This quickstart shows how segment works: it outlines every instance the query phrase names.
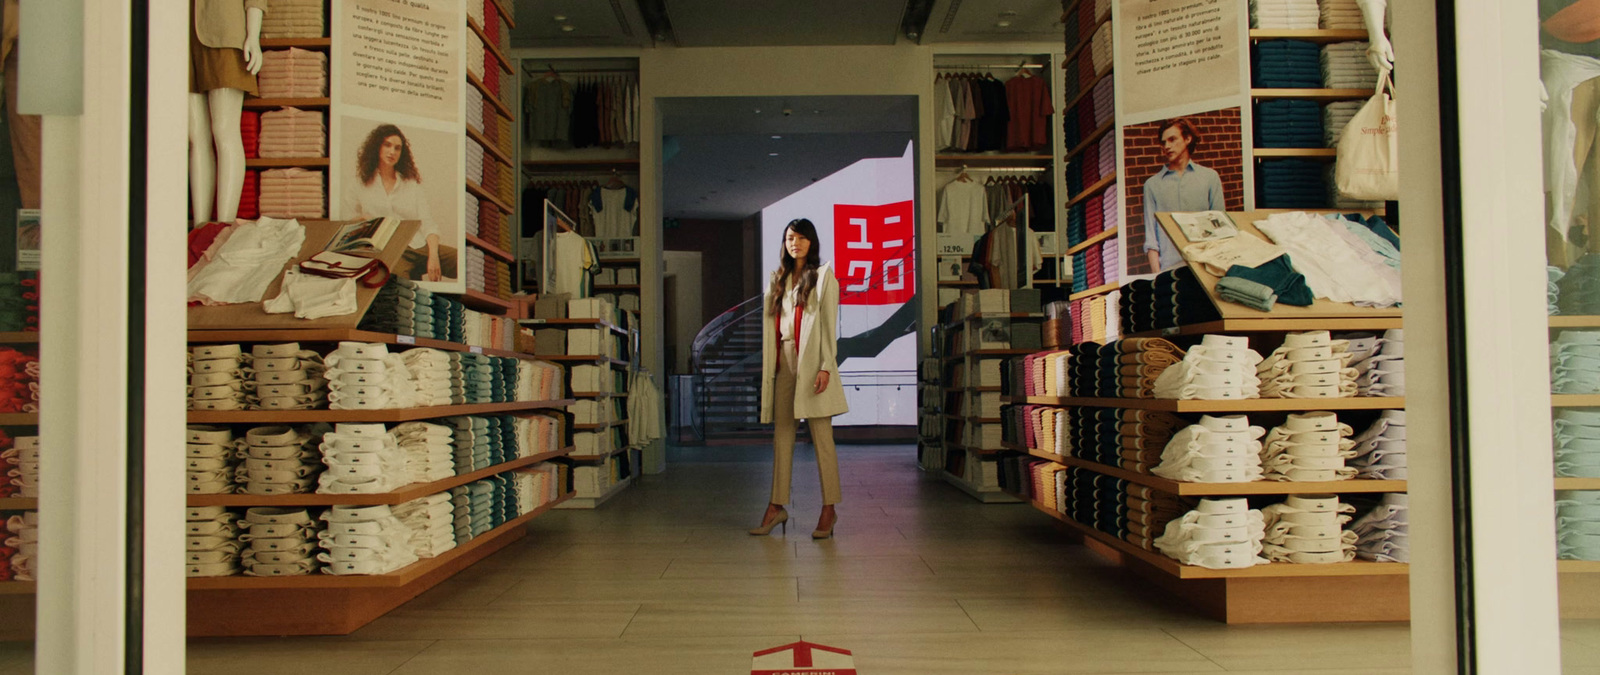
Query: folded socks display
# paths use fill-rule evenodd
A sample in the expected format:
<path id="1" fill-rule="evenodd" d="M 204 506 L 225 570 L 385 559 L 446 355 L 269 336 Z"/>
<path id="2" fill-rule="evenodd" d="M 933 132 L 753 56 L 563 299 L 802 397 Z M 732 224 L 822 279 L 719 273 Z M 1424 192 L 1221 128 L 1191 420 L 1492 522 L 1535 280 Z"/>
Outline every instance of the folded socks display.
<path id="1" fill-rule="evenodd" d="M 1261 555 L 1264 549 L 1265 527 L 1264 513 L 1250 508 L 1245 498 L 1226 499 L 1202 499 L 1195 509 L 1168 523 L 1162 535 L 1153 542 L 1155 549 L 1184 564 L 1214 569 L 1233 569 L 1244 568 L 1267 562 Z"/>
<path id="2" fill-rule="evenodd" d="M 1346 466 L 1346 460 L 1355 456 L 1355 442 L 1349 438 L 1353 430 L 1348 424 L 1341 423 L 1332 412 L 1309 412 L 1288 415 L 1286 422 L 1270 431 L 1261 450 L 1261 465 L 1265 471 L 1264 477 L 1269 480 L 1303 482 L 1326 482 L 1355 478 L 1358 469 Z"/>
<path id="3" fill-rule="evenodd" d="M 1405 480 L 1407 476 L 1405 410 L 1386 410 L 1364 431 L 1353 439 L 1353 455 L 1346 461 L 1346 465 L 1356 469 L 1358 478 L 1380 480 Z M 1560 429 L 1562 414 L 1557 412 L 1557 452 L 1558 460 L 1557 475 L 1561 475 L 1559 466 L 1560 448 Z"/>
<path id="4" fill-rule="evenodd" d="M 1266 432 L 1262 427 L 1252 425 L 1244 415 L 1217 417 L 1206 415 L 1196 424 L 1185 427 L 1174 434 L 1162 452 L 1160 464 L 1151 471 L 1154 475 L 1187 482 L 1222 483 L 1252 482 L 1263 477 L 1262 460 L 1263 447 L 1260 440 Z"/>
<path id="5" fill-rule="evenodd" d="M 1356 531 L 1345 531 L 1342 526 L 1356 510 L 1354 506 L 1341 503 L 1336 495 L 1289 495 L 1284 502 L 1267 506 L 1261 510 L 1266 530 L 1263 542 L 1263 553 L 1270 562 L 1304 564 L 1327 564 L 1351 561 L 1355 558 L 1358 538 Z"/>
<path id="6" fill-rule="evenodd" d="M 1256 365 L 1262 362 L 1262 357 L 1248 347 L 1247 338 L 1207 334 L 1200 344 L 1190 349 L 1179 363 L 1162 371 L 1154 383 L 1153 397 L 1166 399 L 1233 400 L 1261 397 L 1261 381 L 1256 372 Z"/>
<path id="7" fill-rule="evenodd" d="M 1349 344 L 1342 340 L 1333 340 L 1327 330 L 1284 334 L 1284 343 L 1257 366 L 1256 372 L 1262 383 L 1261 396 L 1265 398 L 1339 398 L 1357 396 L 1360 370 L 1347 366 L 1355 355 L 1348 351 Z"/>
<path id="8" fill-rule="evenodd" d="M 1408 523 L 1408 495 L 1401 493 L 1385 493 L 1380 501 L 1351 525 L 1349 530 L 1357 536 L 1355 556 L 1361 559 L 1379 562 L 1409 562 Z M 1556 493 L 1559 523 L 1562 505 L 1563 493 Z M 1594 496 L 1600 493 L 1577 493 Z"/>
<path id="9" fill-rule="evenodd" d="M 240 532 L 235 516 L 219 505 L 206 507 L 188 507 L 186 514 L 186 572 L 188 577 L 205 577 L 234 575 L 239 573 L 239 557 L 242 545 L 239 539 Z"/>
<path id="10" fill-rule="evenodd" d="M 244 533 L 238 537 L 245 545 L 242 562 L 246 576 L 298 576 L 316 573 L 320 567 L 316 555 L 321 536 L 321 523 L 304 508 L 254 507 L 246 510 L 244 519 L 237 522 Z"/>
<path id="11" fill-rule="evenodd" d="M 335 506 L 320 515 L 326 526 L 319 534 L 319 542 L 325 552 L 318 555 L 316 559 L 326 564 L 321 571 L 334 575 L 371 575 L 384 574 L 398 570 L 419 560 L 411 544 L 415 536 L 413 530 L 398 519 L 387 505 L 368 506 Z"/>
<path id="12" fill-rule="evenodd" d="M 314 351 L 300 349 L 298 342 L 266 345 L 253 345 L 250 350 L 255 382 L 252 393 L 247 395 L 251 409 L 270 410 L 307 410 L 325 408 L 328 398 L 327 384 L 322 356 Z"/>

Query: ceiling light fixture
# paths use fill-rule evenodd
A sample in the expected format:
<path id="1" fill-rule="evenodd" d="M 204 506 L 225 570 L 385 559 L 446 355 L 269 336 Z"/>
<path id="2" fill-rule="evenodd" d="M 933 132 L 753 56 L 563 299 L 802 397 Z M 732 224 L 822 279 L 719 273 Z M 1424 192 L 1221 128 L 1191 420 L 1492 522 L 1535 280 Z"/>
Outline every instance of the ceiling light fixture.
<path id="1" fill-rule="evenodd" d="M 773 135 L 772 134 L 771 139 L 775 140 L 779 140 L 783 139 L 781 135 Z"/>
<path id="2" fill-rule="evenodd" d="M 769 155 L 771 157 L 775 157 L 779 156 L 780 153 L 776 152 L 770 152 Z"/>
<path id="3" fill-rule="evenodd" d="M 558 14 L 553 16 L 553 20 L 558 22 L 562 22 L 566 21 L 568 17 L 566 15 L 562 15 Z"/>
<path id="4" fill-rule="evenodd" d="M 564 32 L 571 32 L 575 30 L 575 27 L 569 24 L 561 25 L 561 30 Z"/>
<path id="5" fill-rule="evenodd" d="M 1000 28 L 1005 28 L 1010 26 L 1012 22 L 1003 20 L 996 22 L 996 26 Z"/>

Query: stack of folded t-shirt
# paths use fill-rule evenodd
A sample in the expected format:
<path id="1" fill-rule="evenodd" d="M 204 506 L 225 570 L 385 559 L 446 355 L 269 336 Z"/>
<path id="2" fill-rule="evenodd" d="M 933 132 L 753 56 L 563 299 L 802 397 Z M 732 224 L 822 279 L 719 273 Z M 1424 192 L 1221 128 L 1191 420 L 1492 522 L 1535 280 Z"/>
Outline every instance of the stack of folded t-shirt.
<path id="1" fill-rule="evenodd" d="M 417 558 L 433 558 L 455 547 L 454 526 L 454 512 L 450 493 L 442 492 L 396 505 L 393 509 L 393 515 L 413 532 L 409 545 Z"/>
<path id="2" fill-rule="evenodd" d="M 1193 508 L 1194 503 L 1147 486 L 1132 485 L 1127 488 L 1126 505 L 1126 531 L 1122 539 L 1145 550 L 1155 550 L 1155 540 L 1164 533 L 1169 523 L 1182 517 Z"/>
<path id="3" fill-rule="evenodd" d="M 317 477 L 324 469 L 318 447 L 326 425 L 314 428 L 308 427 L 273 426 L 257 427 L 247 431 L 244 447 L 239 452 L 242 462 L 234 478 L 241 486 L 241 491 L 247 494 L 272 495 L 311 493 L 317 484 Z"/>
<path id="4" fill-rule="evenodd" d="M 1258 88 L 1321 88 L 1323 84 L 1320 47 L 1315 43 L 1297 40 L 1272 40 L 1258 42 L 1252 47 L 1253 85 Z"/>
<path id="5" fill-rule="evenodd" d="M 1409 562 L 1409 546 L 1408 499 L 1405 493 L 1386 493 L 1374 507 L 1350 526 L 1350 531 L 1357 535 L 1356 557 L 1377 562 Z M 1562 492 L 1556 495 L 1558 507 L 1558 523 L 1562 510 Z M 1563 546 L 1560 550 L 1560 557 L 1567 558 L 1568 549 Z M 1589 559 L 1600 559 L 1600 550 L 1590 550 L 1596 556 Z M 1592 513 L 1600 516 L 1600 501 L 1596 501 L 1597 510 Z M 1573 494 L 1596 495 L 1600 493 L 1587 492 Z"/>
<path id="6" fill-rule="evenodd" d="M 260 156 L 264 158 L 319 158 L 327 156 L 327 132 L 321 111 L 281 108 L 260 114 Z"/>
<path id="7" fill-rule="evenodd" d="M 485 63 L 487 52 L 485 45 L 475 32 L 468 32 L 467 37 L 466 64 L 468 72 L 479 81 L 483 81 L 486 73 Z"/>
<path id="8" fill-rule="evenodd" d="M 467 142 L 465 146 L 465 160 L 468 180 L 481 186 L 484 179 L 485 152 L 481 146 L 474 142 Z"/>
<path id="9" fill-rule="evenodd" d="M 492 464 L 492 458 L 496 451 L 498 435 L 491 433 L 489 418 L 477 416 L 456 416 L 446 420 L 453 429 L 452 438 L 453 447 L 452 456 L 455 474 L 459 475 L 486 468 Z"/>
<path id="10" fill-rule="evenodd" d="M 1341 503 L 1337 495 L 1290 495 L 1284 502 L 1268 506 L 1262 509 L 1266 529 L 1263 552 L 1269 561 L 1300 564 L 1329 564 L 1352 561 L 1355 557 L 1358 535 L 1353 531 L 1345 531 L 1342 526 L 1356 509 L 1352 505 Z"/>
<path id="11" fill-rule="evenodd" d="M 1266 432 L 1262 427 L 1252 425 L 1244 415 L 1214 417 L 1207 414 L 1196 424 L 1185 427 L 1174 434 L 1162 452 L 1160 464 L 1150 471 L 1155 475 L 1179 481 L 1210 483 L 1235 483 L 1259 480 L 1264 473 L 1261 465 L 1262 437 Z"/>
<path id="12" fill-rule="evenodd" d="M 319 523 L 305 508 L 254 507 L 246 510 L 245 517 L 238 525 L 247 531 L 239 539 L 246 544 L 242 560 L 245 576 L 298 576 L 316 573 L 320 566 L 316 558 L 316 551 L 320 538 Z"/>
<path id="13" fill-rule="evenodd" d="M 448 353 L 439 350 L 423 348 L 416 348 L 404 352 L 401 356 L 410 374 L 417 391 L 416 406 L 446 406 L 463 402 L 454 400 L 452 394 L 453 363 Z"/>
<path id="14" fill-rule="evenodd" d="M 1560 274 L 1552 284 L 1558 289 L 1554 295 L 1556 300 L 1551 303 L 1557 305 L 1560 314 L 1577 315 L 1600 315 L 1600 254 L 1584 254 L 1562 274 L 1557 268 L 1555 274 Z"/>
<path id="15" fill-rule="evenodd" d="M 1378 84 L 1378 74 L 1367 57 L 1368 42 L 1344 42 L 1325 45 L 1322 49 L 1320 60 L 1323 74 L 1323 83 L 1325 87 L 1335 89 L 1374 89 Z"/>
<path id="16" fill-rule="evenodd" d="M 415 407 L 417 389 L 401 356 L 388 353 L 386 345 L 379 343 L 340 342 L 337 350 L 326 357 L 330 408 L 342 410 L 394 409 Z"/>
<path id="17" fill-rule="evenodd" d="M 261 38 L 316 38 L 325 36 L 325 20 L 323 10 L 324 0 L 270 0 L 268 10 L 262 20 Z"/>
<path id="18" fill-rule="evenodd" d="M 335 575 L 375 575 L 393 572 L 413 563 L 418 559 L 411 544 L 414 534 L 411 529 L 394 516 L 390 507 L 386 505 L 369 506 L 334 506 L 321 515 L 327 526 L 319 534 L 320 545 L 327 551 L 318 555 L 318 560 L 326 564 L 322 572 Z"/>
<path id="19" fill-rule="evenodd" d="M 1099 345 L 1087 342 L 1074 345 L 1068 366 L 1070 387 L 1073 396 L 1094 397 L 1155 398 L 1156 381 L 1164 371 L 1180 362 L 1184 357 L 1184 351 L 1169 341 L 1158 338 L 1130 338 Z"/>
<path id="20" fill-rule="evenodd" d="M 26 353 L 7 347 L 0 347 L 0 412 L 9 413 L 38 413 L 39 389 L 39 361 L 36 355 Z"/>
<path id="21" fill-rule="evenodd" d="M 1320 13 L 1317 0 L 1250 0 L 1249 5 L 1251 27 L 1266 29 L 1318 29 Z"/>
<path id="22" fill-rule="evenodd" d="M 340 423 L 336 425 L 335 431 L 325 434 L 320 445 L 323 463 L 327 465 L 327 470 L 319 476 L 317 492 L 324 494 L 368 494 L 390 492 L 413 482 L 408 466 L 408 453 L 400 448 L 394 435 L 385 429 L 383 424 Z"/>
<path id="23" fill-rule="evenodd" d="M 262 64 L 258 79 L 258 93 L 261 98 L 322 98 L 328 96 L 328 59 L 326 53 L 295 48 L 284 50 L 267 50 L 262 53 Z"/>
<path id="24" fill-rule="evenodd" d="M 488 261 L 486 254 L 479 248 L 468 248 L 466 285 L 468 289 L 486 293 Z"/>
<path id="25" fill-rule="evenodd" d="M 1122 286 L 1118 309 L 1121 329 L 1128 333 L 1146 332 L 1215 320 L 1221 318 L 1192 269 L 1187 266 L 1181 266 L 1150 278 L 1133 280 Z"/>
<path id="26" fill-rule="evenodd" d="M 1335 101 L 1327 104 L 1323 109 L 1323 123 L 1324 131 L 1323 142 L 1326 147 L 1336 147 L 1344 128 L 1366 102 L 1364 101 Z"/>
<path id="27" fill-rule="evenodd" d="M 237 218 L 244 220 L 253 220 L 260 217 L 260 172 L 255 170 L 246 170 L 245 178 L 237 211 Z"/>
<path id="28" fill-rule="evenodd" d="M 1567 477 L 1600 478 L 1600 413 L 1592 409 L 1564 408 L 1555 412 L 1554 427 L 1554 449 L 1555 477 Z"/>
<path id="29" fill-rule="evenodd" d="M 1271 99 L 1258 102 L 1255 114 L 1255 147 L 1266 148 L 1316 148 L 1324 145 L 1323 112 L 1316 102 L 1296 99 Z"/>
<path id="30" fill-rule="evenodd" d="M 1261 381 L 1255 369 L 1262 361 L 1261 355 L 1249 348 L 1247 338 L 1212 334 L 1202 338 L 1202 343 L 1188 350 L 1180 363 L 1163 370 L 1153 385 L 1154 398 L 1189 400 L 1237 400 L 1261 397 Z"/>
<path id="31" fill-rule="evenodd" d="M 256 111 L 246 110 L 241 112 L 240 128 L 246 159 L 260 158 L 259 152 L 261 139 L 261 114 Z"/>
<path id="32" fill-rule="evenodd" d="M 1406 480 L 1407 472 L 1405 410 L 1386 410 L 1364 431 L 1353 439 L 1354 443 L 1353 456 L 1346 461 L 1347 466 L 1357 469 L 1357 478 L 1377 480 Z M 1557 454 L 1560 455 L 1560 421 L 1563 415 L 1557 412 Z"/>
<path id="33" fill-rule="evenodd" d="M 423 422 L 408 422 L 396 426 L 392 431 L 400 450 L 406 454 L 406 469 L 410 483 L 432 482 L 457 475 L 454 459 L 453 430 L 448 426 Z"/>
<path id="34" fill-rule="evenodd" d="M 18 534 L 10 528 L 10 519 L 0 519 L 0 581 L 24 580 L 33 578 L 34 561 L 37 555 L 29 556 L 22 555 L 17 546 L 13 546 L 8 543 L 16 538 L 18 544 L 23 543 Z M 30 526 L 26 518 L 28 514 L 37 512 L 24 512 L 22 520 L 18 521 L 18 528 L 23 529 Z M 19 565 L 26 568 L 19 570 Z M 34 521 L 36 527 L 36 517 Z"/>
<path id="35" fill-rule="evenodd" d="M 227 494 L 235 491 L 235 462 L 236 446 L 231 429 L 225 426 L 189 425 L 186 432 L 186 461 L 187 489 L 190 494 Z"/>
<path id="36" fill-rule="evenodd" d="M 1328 30 L 1359 30 L 1365 28 L 1365 17 L 1358 3 L 1354 0 L 1320 0 L 1319 4 L 1320 16 L 1320 28 Z"/>
<path id="37" fill-rule="evenodd" d="M 547 462 L 543 462 L 514 472 L 513 477 L 521 516 L 551 501 L 560 496 L 559 486 L 560 470 L 557 465 Z"/>
<path id="38" fill-rule="evenodd" d="M 451 496 L 453 536 L 458 545 L 464 544 L 474 538 L 471 525 L 472 521 L 472 512 L 471 489 L 465 485 L 450 488 L 448 492 Z"/>
<path id="39" fill-rule="evenodd" d="M 238 344 L 222 345 L 202 345 L 193 347 L 190 351 L 189 410 L 222 411 L 245 410 L 248 405 L 248 396 L 254 387 L 252 357 L 244 353 Z M 0 402 L 0 411 L 11 412 L 6 405 Z"/>
<path id="40" fill-rule="evenodd" d="M 1358 469 L 1346 466 L 1346 460 L 1355 456 L 1355 442 L 1349 438 L 1353 430 L 1348 424 L 1341 423 L 1332 412 L 1310 412 L 1289 415 L 1285 423 L 1271 430 L 1265 440 L 1260 459 L 1267 480 L 1306 482 L 1325 482 L 1354 478 Z"/>
<path id="41" fill-rule="evenodd" d="M 323 171 L 295 167 L 291 168 L 265 170 L 260 173 L 260 191 L 259 210 L 262 215 L 275 218 L 323 218 L 326 213 Z"/>
<path id="42" fill-rule="evenodd" d="M 186 575 L 190 577 L 207 577 L 235 575 L 239 572 L 238 564 L 241 547 L 235 516 L 220 506 L 188 507 L 186 514 Z M 7 527 L 15 531 L 16 527 Z M 18 567 L 14 561 L 14 570 Z M 19 574 L 16 578 L 24 578 Z"/>
<path id="43" fill-rule="evenodd" d="M 253 409 L 272 410 L 310 410 L 324 407 L 328 396 L 322 356 L 314 351 L 300 349 L 298 342 L 273 345 L 252 345 L 252 360 L 256 382 L 250 404 Z"/>
<path id="44" fill-rule="evenodd" d="M 38 272 L 0 272 L 0 332 L 35 332 L 39 330 L 39 281 Z"/>
<path id="45" fill-rule="evenodd" d="M 1389 329 L 1380 338 L 1371 354 L 1354 361 L 1351 367 L 1356 371 L 1358 388 L 1361 396 L 1382 397 L 1401 397 L 1405 395 L 1405 386 L 1403 329 Z"/>
<path id="46" fill-rule="evenodd" d="M 1261 556 L 1265 534 L 1264 518 L 1261 511 L 1250 509 L 1245 498 L 1225 499 L 1202 499 L 1195 509 L 1168 523 L 1162 535 L 1153 541 L 1155 549 L 1185 564 L 1214 569 L 1232 569 L 1243 568 L 1266 562 Z"/>
<path id="47" fill-rule="evenodd" d="M 39 436 L 18 436 L 13 441 L 12 447 L 0 456 L 13 467 L 8 471 L 12 490 L 7 493 L 24 498 L 39 498 Z"/>
<path id="48" fill-rule="evenodd" d="M 1257 183 L 1258 205 L 1262 208 L 1324 208 L 1330 203 L 1329 184 L 1326 177 L 1324 163 L 1299 159 L 1275 159 L 1258 162 Z"/>
<path id="49" fill-rule="evenodd" d="M 1262 382 L 1261 396 L 1268 398 L 1339 398 L 1356 396 L 1359 371 L 1349 366 L 1353 355 L 1348 352 L 1348 341 L 1333 340 L 1327 330 L 1285 334 L 1283 343 L 1256 367 L 1257 375 Z"/>

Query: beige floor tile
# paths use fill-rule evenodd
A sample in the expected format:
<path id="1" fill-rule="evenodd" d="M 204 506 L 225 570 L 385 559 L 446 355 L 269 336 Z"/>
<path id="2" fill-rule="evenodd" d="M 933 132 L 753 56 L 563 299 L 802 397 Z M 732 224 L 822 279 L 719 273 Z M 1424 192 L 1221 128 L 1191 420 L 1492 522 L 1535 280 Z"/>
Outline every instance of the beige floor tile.
<path id="1" fill-rule="evenodd" d="M 560 581 L 553 595 L 551 591 L 552 584 L 541 579 L 521 582 L 504 591 L 495 601 L 496 605 L 565 603 L 632 603 L 694 602 L 708 604 L 745 604 L 755 606 L 798 602 L 797 580 L 792 577 L 741 579 L 570 579 Z"/>
<path id="2" fill-rule="evenodd" d="M 906 541 L 893 524 L 876 525 L 852 521 L 850 528 L 836 528 L 831 540 L 813 540 L 810 535 L 815 522 L 804 523 L 793 519 L 788 530 L 777 529 L 765 538 L 809 546 L 830 541 Z M 702 544 L 717 543 L 737 545 L 741 542 L 764 537 L 748 534 L 748 529 L 759 524 L 753 522 L 743 528 L 701 529 L 693 530 L 684 544 Z"/>
<path id="3" fill-rule="evenodd" d="M 643 675 L 695 675 L 748 673 L 753 652 L 798 641 L 798 635 L 770 635 L 721 638 L 684 638 L 641 640 L 442 640 L 395 671 L 392 675 L 496 675 L 502 673 L 527 673 L 571 675 L 617 675 L 637 673 Z"/>
<path id="4" fill-rule="evenodd" d="M 1050 572 L 1027 576 L 980 574 L 966 577 L 940 576 L 933 579 L 865 577 L 798 578 L 800 601 L 871 599 L 897 599 L 956 600 L 988 598 L 1047 598 L 1070 597 L 1114 599 L 1127 592 L 1112 586 L 1086 586 L 1068 579 L 1059 573 Z"/>
<path id="5" fill-rule="evenodd" d="M 920 558 L 907 556 L 883 557 L 836 558 L 832 559 L 808 558 L 752 564 L 745 562 L 674 560 L 661 578 L 730 578 L 795 577 L 873 577 L 888 578 L 910 576 L 932 576 L 932 572 Z"/>
<path id="6" fill-rule="evenodd" d="M 396 610 L 355 632 L 352 637 L 359 640 L 473 639 L 612 638 L 620 636 L 639 606 L 630 604 L 592 604 L 494 605 L 466 609 L 444 608 L 421 610 Z"/>
<path id="7" fill-rule="evenodd" d="M 1168 633 L 1230 671 L 1257 671 L 1280 672 L 1288 665 L 1305 670 L 1353 670 L 1410 668 L 1411 652 L 1409 628 L 1403 624 L 1331 624 L 1275 626 L 1233 626 L 1211 623 L 1167 629 Z M 1290 653 L 1293 661 L 1286 663 L 1284 658 Z"/>
<path id="8" fill-rule="evenodd" d="M 488 566 L 485 571 L 515 576 L 516 580 L 532 578 L 543 579 L 595 578 L 606 578 L 653 579 L 661 577 L 671 563 L 671 559 L 569 560 L 544 559 L 532 561 L 498 561 L 492 557 L 479 564 Z"/>
<path id="9" fill-rule="evenodd" d="M 186 671 L 190 675 L 311 675 L 321 673 L 337 673 L 341 675 L 386 675 L 420 653 L 433 642 L 429 639 L 372 642 L 337 639 L 298 638 L 291 641 L 267 638 L 229 639 L 205 639 L 189 640 Z M 293 649 L 285 649 L 286 644 L 293 644 Z"/>
<path id="10" fill-rule="evenodd" d="M 890 632 L 973 633 L 978 630 L 956 603 L 940 601 L 843 601 L 802 603 L 758 607 L 709 605 L 694 603 L 652 603 L 644 605 L 628 627 L 625 638 L 671 637 L 712 637 L 819 632 L 866 634 Z"/>
<path id="11" fill-rule="evenodd" d="M 958 601 L 983 632 L 1039 631 L 1148 628 L 1153 630 L 1165 627 L 1209 626 L 1215 623 L 1193 611 L 1131 595 L 1109 602 L 1106 596 L 1086 595 L 1064 595 L 1052 598 L 965 598 Z"/>
<path id="12" fill-rule="evenodd" d="M 1039 675 L 1062 673 L 1164 673 L 1177 671 L 1221 673 L 1222 669 L 1157 629 L 1115 631 L 1091 631 L 1049 634 L 1005 635 L 894 634 L 890 635 L 804 634 L 804 640 L 851 650 L 858 671 L 875 675 Z"/>
<path id="13" fill-rule="evenodd" d="M 685 543 L 677 544 L 641 543 L 575 544 L 567 548 L 555 561 L 564 562 L 603 560 L 657 559 L 718 560 L 732 560 L 756 562 L 795 558 L 795 542 L 783 538 L 753 537 L 746 534 L 745 539 L 711 543 Z"/>

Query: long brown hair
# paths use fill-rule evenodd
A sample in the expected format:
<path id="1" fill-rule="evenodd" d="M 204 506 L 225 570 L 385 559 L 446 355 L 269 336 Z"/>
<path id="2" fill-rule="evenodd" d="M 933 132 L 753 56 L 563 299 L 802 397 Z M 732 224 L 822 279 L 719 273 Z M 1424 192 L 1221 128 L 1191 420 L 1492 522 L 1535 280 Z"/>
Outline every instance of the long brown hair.
<path id="1" fill-rule="evenodd" d="M 816 285 L 820 263 L 820 243 L 816 228 L 810 220 L 801 218 L 791 221 L 786 227 L 780 242 L 780 268 L 774 272 L 768 293 L 772 315 L 781 315 L 783 294 L 790 277 L 796 266 L 796 260 L 789 253 L 783 241 L 790 229 L 809 240 L 810 245 L 805 262 L 805 268 L 797 280 L 797 308 L 803 310 L 806 300 Z"/>
<path id="2" fill-rule="evenodd" d="M 401 153 L 395 167 L 397 176 L 420 183 L 421 177 L 415 163 L 409 141 L 396 125 L 384 124 L 373 129 L 363 142 L 357 157 L 358 169 L 358 176 L 363 184 L 370 184 L 377 171 L 379 163 L 379 151 L 384 141 L 391 136 L 398 136 L 401 141 Z"/>

